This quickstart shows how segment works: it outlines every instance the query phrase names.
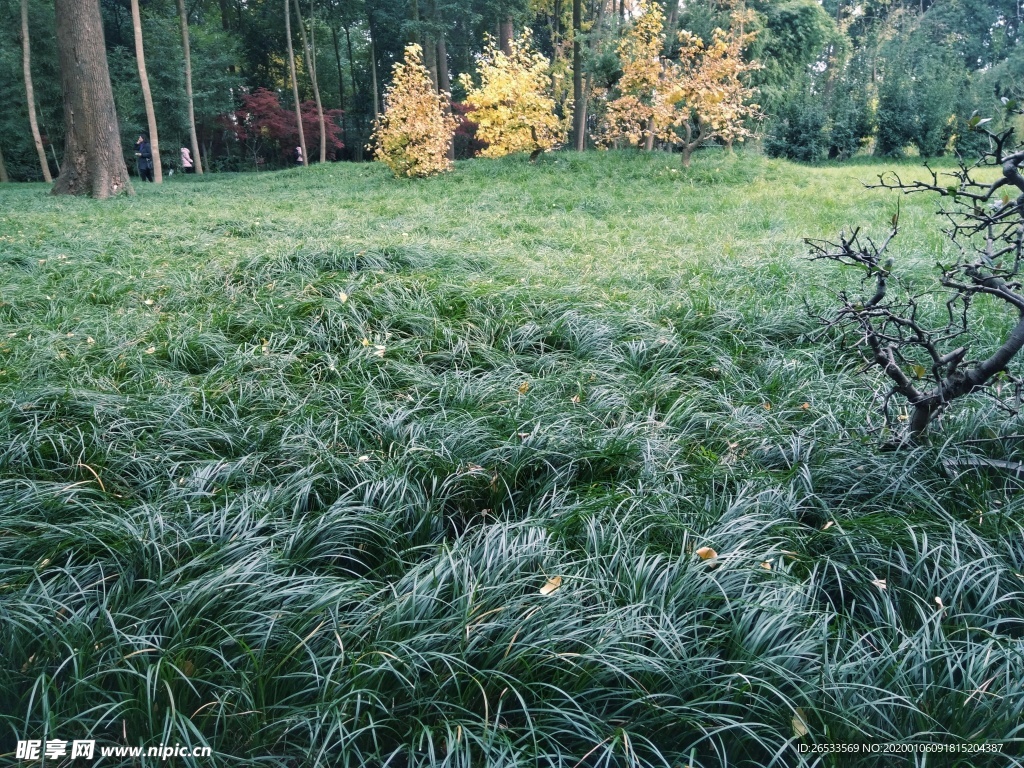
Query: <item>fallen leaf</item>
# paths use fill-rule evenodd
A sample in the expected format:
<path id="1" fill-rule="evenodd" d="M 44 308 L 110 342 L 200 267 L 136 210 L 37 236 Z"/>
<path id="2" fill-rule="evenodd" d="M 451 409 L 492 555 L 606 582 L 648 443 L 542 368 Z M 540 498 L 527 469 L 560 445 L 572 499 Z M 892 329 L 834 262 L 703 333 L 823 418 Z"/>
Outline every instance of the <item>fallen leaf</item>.
<path id="1" fill-rule="evenodd" d="M 935 596 L 934 601 L 936 604 L 940 609 L 944 608 L 944 605 L 942 600 L 941 597 Z"/>
<path id="2" fill-rule="evenodd" d="M 518 391 L 521 395 L 525 395 L 529 391 L 530 387 L 529 382 L 524 381 L 517 387 Z"/>
<path id="3" fill-rule="evenodd" d="M 709 560 L 717 558 L 718 554 L 713 548 L 707 546 L 699 548 L 695 553 L 703 560 Z"/>
<path id="4" fill-rule="evenodd" d="M 805 714 L 802 708 L 796 707 L 792 722 L 794 737 L 799 738 L 805 737 L 810 733 Z"/>
<path id="5" fill-rule="evenodd" d="M 809 402 L 804 402 L 800 407 L 804 410 L 809 410 L 810 406 Z"/>
<path id="6" fill-rule="evenodd" d="M 154 354 L 156 350 L 157 349 L 153 346 L 149 346 L 145 351 L 146 354 Z"/>
<path id="7" fill-rule="evenodd" d="M 542 595 L 547 595 L 551 594 L 560 588 L 562 584 L 562 577 L 558 576 L 547 579 L 546 583 L 540 588 L 539 593 Z"/>
<path id="8" fill-rule="evenodd" d="M 882 579 L 874 579 L 871 583 L 883 591 L 887 588 L 887 584 L 886 580 Z"/>
<path id="9" fill-rule="evenodd" d="M 763 403 L 763 408 L 770 411 L 772 406 L 771 407 L 771 403 L 767 402 Z"/>
<path id="10" fill-rule="evenodd" d="M 362 346 L 370 346 L 370 342 L 371 343 L 369 339 L 364 337 L 362 340 Z"/>
<path id="11" fill-rule="evenodd" d="M 344 292 L 339 292 L 338 296 L 339 300 L 343 303 L 347 302 L 348 296 L 348 294 Z"/>
<path id="12" fill-rule="evenodd" d="M 575 404 L 579 404 L 581 401 L 579 395 L 575 395 L 571 398 L 571 402 Z"/>
<path id="13" fill-rule="evenodd" d="M 834 525 L 835 525 L 835 521 L 830 520 L 823 526 L 822 531 L 827 530 Z"/>
<path id="14" fill-rule="evenodd" d="M 152 306 L 154 304 L 154 300 L 150 299 L 146 299 L 144 303 L 148 306 Z"/>
<path id="15" fill-rule="evenodd" d="M 770 561 L 765 561 L 761 563 L 760 562 L 760 567 L 763 569 L 770 571 L 772 570 L 772 565 Z"/>

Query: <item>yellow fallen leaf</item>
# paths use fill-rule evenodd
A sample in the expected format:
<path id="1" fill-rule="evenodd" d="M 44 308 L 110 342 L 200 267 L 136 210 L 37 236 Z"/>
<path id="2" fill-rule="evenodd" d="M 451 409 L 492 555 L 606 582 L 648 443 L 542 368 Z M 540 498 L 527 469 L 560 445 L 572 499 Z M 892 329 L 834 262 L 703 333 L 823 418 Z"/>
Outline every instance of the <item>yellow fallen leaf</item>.
<path id="1" fill-rule="evenodd" d="M 713 548 L 705 546 L 698 549 L 695 553 L 703 560 L 708 560 L 716 558 L 718 554 Z"/>
<path id="2" fill-rule="evenodd" d="M 802 708 L 796 707 L 792 722 L 794 737 L 801 738 L 809 735 L 809 727 L 806 720 L 806 716 Z"/>
<path id="3" fill-rule="evenodd" d="M 87 344 L 91 345 L 95 343 L 95 340 L 91 337 L 87 337 L 86 342 L 88 343 Z"/>
<path id="4" fill-rule="evenodd" d="M 765 561 L 761 563 L 760 562 L 760 567 L 763 569 L 770 571 L 772 570 L 772 565 L 770 561 Z"/>
<path id="5" fill-rule="evenodd" d="M 525 395 L 529 391 L 530 387 L 529 382 L 524 381 L 517 387 L 518 391 L 521 395 Z"/>
<path id="6" fill-rule="evenodd" d="M 571 402 L 574 404 L 579 404 L 581 400 L 580 399 L 579 395 L 575 395 L 571 398 Z"/>
<path id="7" fill-rule="evenodd" d="M 144 303 L 148 306 L 152 306 L 154 304 L 154 300 L 150 299 L 146 299 Z"/>
<path id="8" fill-rule="evenodd" d="M 348 296 L 348 294 L 342 291 L 343 292 L 339 292 L 338 296 L 339 300 L 343 303 L 347 302 Z"/>
<path id="9" fill-rule="evenodd" d="M 770 411 L 772 406 L 771 407 L 771 403 L 767 402 L 763 403 L 763 408 Z"/>
<path id="10" fill-rule="evenodd" d="M 804 402 L 800 407 L 804 410 L 809 410 L 810 406 L 809 402 Z"/>
<path id="11" fill-rule="evenodd" d="M 153 346 L 149 346 L 145 351 L 146 354 L 154 354 L 156 350 L 157 349 Z"/>
<path id="12" fill-rule="evenodd" d="M 562 577 L 556 576 L 551 578 L 547 579 L 546 583 L 540 588 L 539 593 L 542 595 L 548 595 L 554 592 L 560 588 L 562 584 Z"/>
<path id="13" fill-rule="evenodd" d="M 362 340 L 362 346 L 370 346 L 371 341 L 367 338 L 365 336 Z"/>

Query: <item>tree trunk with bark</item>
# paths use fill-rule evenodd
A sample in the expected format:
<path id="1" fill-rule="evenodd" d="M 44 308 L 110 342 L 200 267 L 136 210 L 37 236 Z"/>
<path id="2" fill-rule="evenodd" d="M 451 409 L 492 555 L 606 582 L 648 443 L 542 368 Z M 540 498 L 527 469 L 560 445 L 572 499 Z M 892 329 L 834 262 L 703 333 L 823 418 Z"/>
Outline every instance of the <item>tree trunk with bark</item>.
<path id="1" fill-rule="evenodd" d="M 53 194 L 88 194 L 101 199 L 124 192 L 133 193 L 120 142 L 120 134 L 110 79 L 98 0 L 55 0 L 56 37 L 59 54 L 65 121 L 65 148 L 62 168 L 52 190 Z"/>
<path id="2" fill-rule="evenodd" d="M 0 183 L 10 183 L 10 178 L 7 171 L 3 156 L 2 149 L 0 149 Z"/>
<path id="3" fill-rule="evenodd" d="M 511 44 L 514 34 L 513 18 L 507 17 L 499 23 L 499 44 L 502 51 L 508 56 L 512 54 Z"/>
<path id="4" fill-rule="evenodd" d="M 573 0 L 572 13 L 573 57 L 573 135 L 574 145 L 577 151 L 582 151 L 584 144 L 584 133 L 585 107 L 583 85 L 582 58 L 582 0 Z"/>
<path id="5" fill-rule="evenodd" d="M 298 89 L 290 20 L 290 12 L 289 0 L 284 0 L 285 22 L 289 68 L 293 94 L 297 126 L 303 166 L 308 166 L 308 157 L 302 122 L 300 98 Z"/>
<path id="6" fill-rule="evenodd" d="M 317 80 L 314 55 L 315 51 L 311 47 L 310 40 L 307 36 L 298 0 L 293 0 L 299 25 L 299 29 L 311 82 L 313 88 L 315 101 L 317 109 L 320 135 L 319 160 L 322 164 L 326 162 L 326 139 L 325 122 L 322 102 Z"/>
<path id="7" fill-rule="evenodd" d="M 344 81 L 339 42 L 336 27 L 331 26 L 332 38 L 336 62 L 339 92 L 340 108 L 342 111 L 341 126 L 342 134 L 342 142 L 347 148 L 349 144 L 346 127 L 347 121 L 345 113 L 345 100 Z"/>
<path id="8" fill-rule="evenodd" d="M 373 107 L 375 120 L 380 115 L 379 98 L 379 89 L 377 71 L 377 63 L 375 49 L 375 42 L 371 27 L 370 45 L 371 73 L 371 80 L 373 92 Z"/>
<path id="9" fill-rule="evenodd" d="M 52 178 L 37 121 L 31 67 L 28 4 L 28 0 L 21 0 L 21 29 L 23 56 L 23 68 L 30 125 L 43 176 L 46 183 L 52 183 Z"/>
<path id="10" fill-rule="evenodd" d="M 183 0 L 177 0 L 177 6 L 181 29 L 185 69 L 185 83 L 190 133 L 191 152 L 194 160 L 194 172 L 199 175 L 203 175 L 203 168 L 200 153 L 195 120 L 193 88 L 192 87 L 192 77 L 188 17 Z"/>
<path id="11" fill-rule="evenodd" d="M 147 118 L 149 136 L 152 153 L 153 173 L 153 181 L 158 184 L 162 182 L 162 164 L 160 157 L 158 133 L 154 107 L 146 68 L 139 5 L 138 0 L 131 0 L 131 11 L 132 15 L 137 63 Z"/>

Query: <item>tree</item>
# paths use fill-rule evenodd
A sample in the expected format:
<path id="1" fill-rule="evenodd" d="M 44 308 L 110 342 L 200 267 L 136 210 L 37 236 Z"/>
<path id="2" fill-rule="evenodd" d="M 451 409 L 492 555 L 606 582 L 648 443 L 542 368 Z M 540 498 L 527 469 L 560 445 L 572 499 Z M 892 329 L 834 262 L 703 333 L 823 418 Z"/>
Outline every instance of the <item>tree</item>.
<path id="1" fill-rule="evenodd" d="M 251 93 L 243 93 L 239 107 L 230 113 L 220 116 L 217 122 L 239 142 L 243 144 L 247 153 L 251 156 L 256 170 L 269 162 L 276 163 L 288 162 L 298 139 L 294 117 L 281 105 L 277 94 L 265 89 L 258 89 Z M 331 152 L 328 156 L 333 158 L 333 151 L 344 146 L 339 137 L 338 119 L 341 114 L 340 110 L 328 110 L 325 115 L 327 141 Z M 320 115 L 314 104 L 307 101 L 301 104 L 301 113 L 304 130 L 315 130 Z"/>
<path id="2" fill-rule="evenodd" d="M 31 69 L 28 0 L 21 0 L 21 27 L 23 58 L 23 68 L 26 92 L 26 96 L 30 125 L 43 176 L 46 183 L 52 183 L 52 178 L 39 129 L 36 114 L 35 99 Z"/>
<path id="3" fill-rule="evenodd" d="M 196 127 L 195 112 L 192 79 L 191 52 L 190 46 L 188 17 L 183 0 L 177 0 L 177 7 L 181 30 L 185 72 L 185 85 L 188 104 L 188 117 L 189 123 L 191 152 L 194 162 L 195 174 L 203 175 L 203 170 Z"/>
<path id="4" fill-rule="evenodd" d="M 124 192 L 131 193 L 132 189 L 120 144 L 120 136 L 107 63 L 102 22 L 98 0 L 55 0 L 56 34 L 59 53 L 65 120 L 65 151 L 61 172 L 53 187 L 53 194 L 88 194 L 101 199 Z"/>
<path id="5" fill-rule="evenodd" d="M 716 28 L 710 44 L 687 32 L 680 33 L 682 42 L 678 63 L 673 65 L 671 92 L 667 98 L 668 103 L 678 106 L 673 125 L 684 133 L 681 138 L 683 166 L 689 167 L 692 151 L 711 138 L 720 138 L 728 146 L 751 135 L 745 121 L 760 116 L 760 106 L 749 102 L 757 90 L 743 83 L 744 74 L 758 68 L 760 64 L 744 61 L 742 51 L 753 35 L 735 29 L 729 32 Z"/>
<path id="6" fill-rule="evenodd" d="M 604 128 L 596 140 L 604 146 L 625 142 L 632 146 L 642 146 L 651 150 L 656 136 L 672 139 L 670 130 L 674 109 L 666 99 L 669 86 L 666 80 L 666 70 L 661 58 L 664 42 L 662 33 L 664 17 L 660 7 L 656 3 L 640 0 L 638 7 L 641 13 L 618 44 L 618 55 L 622 73 L 615 87 L 616 97 L 607 104 Z"/>
<path id="7" fill-rule="evenodd" d="M 7 171 L 3 156 L 2 149 L 0 149 L 0 183 L 10 183 L 10 178 Z"/>
<path id="8" fill-rule="evenodd" d="M 139 0 L 130 0 L 135 43 L 136 59 L 146 112 L 154 175 L 154 183 L 162 183 L 162 163 L 160 157 L 157 125 L 148 75 L 146 67 L 139 4 Z"/>
<path id="9" fill-rule="evenodd" d="M 319 159 L 321 163 L 326 162 L 327 137 L 324 120 L 324 114 L 319 86 L 317 81 L 315 59 L 314 52 L 307 37 L 300 9 L 299 0 L 294 0 L 294 4 L 308 69 L 314 94 L 318 117 L 319 126 L 320 146 Z"/>
<path id="10" fill-rule="evenodd" d="M 292 35 L 291 30 L 289 0 L 284 0 L 285 24 L 289 70 L 293 93 L 295 114 L 299 143 L 301 150 L 303 166 L 308 166 L 308 157 L 302 121 L 301 110 L 297 79 L 294 53 L 292 43 Z"/>
<path id="11" fill-rule="evenodd" d="M 533 50 L 530 40 L 532 32 L 527 28 L 520 38 L 508 41 L 508 54 L 502 50 L 493 38 L 488 38 L 484 51 L 478 58 L 477 67 L 480 84 L 476 87 L 466 73 L 459 79 L 467 94 L 465 102 L 474 110 L 473 120 L 477 125 L 476 138 L 489 145 L 480 153 L 485 157 L 500 157 L 514 152 L 529 151 L 534 158 L 543 151 L 548 151 L 565 141 L 566 121 L 554 115 L 555 103 L 550 94 L 549 61 L 542 55 Z"/>
<path id="12" fill-rule="evenodd" d="M 923 440 L 930 425 L 956 400 L 978 392 L 989 392 L 999 404 L 1016 412 L 1024 390 L 1024 380 L 1010 372 L 1010 362 L 1024 346 L 1024 291 L 1019 278 L 1024 266 L 1024 143 L 1011 144 L 1013 131 L 991 132 L 983 127 L 988 121 L 973 117 L 969 124 L 988 138 L 991 147 L 973 167 L 962 164 L 947 182 L 933 171 L 929 181 L 903 182 L 896 174 L 882 176 L 877 186 L 909 193 L 927 191 L 952 201 L 942 213 L 950 226 L 946 232 L 959 255 L 953 263 L 940 266 L 939 282 L 947 294 L 937 314 L 928 312 L 925 294 L 915 289 L 913 281 L 900 277 L 886 251 L 898 232 L 899 216 L 894 214 L 890 234 L 879 246 L 856 231 L 835 241 L 810 241 L 813 257 L 863 269 L 864 281 L 875 288 L 871 296 L 856 297 L 846 292 L 839 293 L 841 308 L 825 322 L 846 332 L 862 350 L 866 365 L 879 369 L 891 384 L 880 398 L 887 427 L 898 432 L 892 447 Z M 1002 338 L 973 358 L 972 350 L 985 344 L 970 324 L 979 304 L 990 303 L 983 311 L 1002 304 L 1012 320 Z M 891 401 L 901 399 L 910 411 L 904 426 L 892 418 Z M 978 170 L 999 169 L 996 181 L 979 181 Z M 1020 114 L 1016 102 L 1007 101 L 1008 111 Z"/>
<path id="13" fill-rule="evenodd" d="M 452 164 L 448 152 L 457 123 L 448 110 L 448 94 L 439 94 L 435 91 L 428 71 L 423 63 L 421 46 L 413 44 L 406 47 L 404 61 L 394 64 L 392 82 L 385 92 L 385 110 L 375 123 L 373 140 L 376 145 L 375 158 L 385 163 L 396 176 L 421 177 L 451 170 Z"/>

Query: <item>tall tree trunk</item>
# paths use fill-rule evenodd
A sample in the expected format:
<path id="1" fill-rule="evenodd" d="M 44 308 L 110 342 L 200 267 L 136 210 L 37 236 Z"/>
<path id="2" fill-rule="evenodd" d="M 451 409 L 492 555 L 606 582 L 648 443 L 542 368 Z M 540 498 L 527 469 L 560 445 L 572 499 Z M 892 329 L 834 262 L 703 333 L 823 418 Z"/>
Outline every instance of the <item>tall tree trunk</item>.
<path id="1" fill-rule="evenodd" d="M 448 110 L 449 114 L 454 114 L 451 104 L 451 83 L 447 60 L 447 51 L 443 31 L 439 36 L 436 48 L 438 67 L 438 89 L 448 95 Z M 454 133 L 448 144 L 448 148 L 447 155 L 449 160 L 455 160 L 454 143 Z"/>
<path id="2" fill-rule="evenodd" d="M 125 192 L 133 193 L 120 142 L 120 135 L 107 62 L 99 0 L 55 0 L 56 36 L 59 53 L 65 122 L 65 140 L 64 163 L 52 190 L 53 194 L 90 194 L 98 199 Z"/>
<path id="3" fill-rule="evenodd" d="M 379 100 L 379 91 L 377 71 L 377 63 L 375 49 L 375 41 L 371 27 L 370 44 L 371 74 L 371 78 L 373 93 L 373 103 L 374 117 L 375 119 L 380 115 Z"/>
<path id="4" fill-rule="evenodd" d="M 225 32 L 230 30 L 230 9 L 228 0 L 219 0 L 220 13 L 222 24 L 222 28 Z"/>
<path id="5" fill-rule="evenodd" d="M 342 142 L 347 148 L 348 144 L 347 129 L 346 130 L 347 116 L 345 113 L 345 104 L 344 81 L 337 30 L 334 26 L 331 26 L 332 38 L 336 61 L 339 91 L 340 107 L 342 111 L 341 125 L 342 135 Z"/>
<path id="6" fill-rule="evenodd" d="M 28 7 L 28 0 L 21 0 L 21 32 L 22 38 L 23 68 L 30 125 L 43 176 L 46 183 L 53 183 L 37 121 L 33 86 L 30 62 L 30 45 Z"/>
<path id="7" fill-rule="evenodd" d="M 448 56 L 445 39 L 442 33 L 438 38 L 436 46 L 438 71 L 438 91 L 451 93 L 451 83 L 450 74 L 448 66 Z"/>
<path id="8" fill-rule="evenodd" d="M 193 156 L 195 174 L 203 175 L 203 168 L 200 153 L 195 120 L 189 33 L 188 18 L 183 0 L 177 0 L 177 6 L 181 29 L 185 69 L 185 83 L 190 134 L 191 152 Z"/>
<path id="9" fill-rule="evenodd" d="M 573 57 L 573 98 L 574 102 L 573 115 L 573 138 L 577 151 L 582 151 L 584 144 L 584 126 L 586 107 L 584 100 L 582 62 L 582 0 L 573 0 L 572 13 Z"/>
<path id="10" fill-rule="evenodd" d="M 0 183 L 10 183 L 10 178 L 7 171 L 3 156 L 2 149 L 0 149 Z"/>
<path id="11" fill-rule="evenodd" d="M 436 44 L 432 37 L 428 35 L 424 37 L 423 48 L 423 54 L 424 66 L 428 71 L 434 91 L 437 92 L 439 88 L 437 59 L 436 54 Z"/>
<path id="12" fill-rule="evenodd" d="M 284 6 L 286 29 L 287 48 L 290 76 L 292 86 L 299 141 L 302 154 L 302 164 L 308 167 L 308 157 L 302 122 L 300 100 L 297 82 L 295 60 L 292 41 L 289 0 L 284 0 Z"/>
<path id="13" fill-rule="evenodd" d="M 299 26 L 300 35 L 303 45 L 317 109 L 320 135 L 319 154 L 319 162 L 326 163 L 326 138 L 325 123 L 322 102 L 317 80 L 314 54 L 305 30 L 305 25 L 302 18 L 299 0 L 293 0 Z"/>
<path id="14" fill-rule="evenodd" d="M 513 19 L 509 16 L 502 20 L 499 25 L 499 44 L 502 51 L 507 55 L 511 55 L 511 44 L 514 34 Z"/>
<path id="15" fill-rule="evenodd" d="M 354 105 L 358 101 L 359 90 L 355 74 L 355 66 L 350 31 L 350 26 L 345 26 L 345 32 Z M 373 33 L 372 26 L 368 26 L 371 41 L 370 54 L 370 62 L 372 79 L 374 118 L 375 120 L 378 112 L 377 92 L 376 65 L 373 44 Z M 359 138 L 353 147 L 353 159 L 358 162 L 362 160 L 365 145 L 364 136 L 364 123 L 362 119 L 353 120 Z"/>
<path id="16" fill-rule="evenodd" d="M 158 184 L 162 182 L 162 164 L 160 157 L 158 133 L 154 107 L 146 68 L 139 5 L 138 0 L 131 0 L 131 9 L 135 41 L 135 48 L 138 68 L 147 118 L 153 166 L 154 182 Z"/>
<path id="17" fill-rule="evenodd" d="M 666 41 L 666 46 L 665 55 L 671 57 L 678 43 L 676 35 L 680 0 L 669 0 L 670 8 L 666 24 L 664 36 Z"/>

